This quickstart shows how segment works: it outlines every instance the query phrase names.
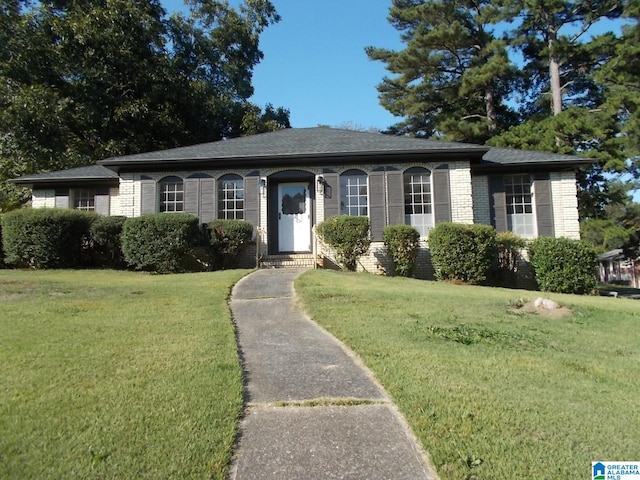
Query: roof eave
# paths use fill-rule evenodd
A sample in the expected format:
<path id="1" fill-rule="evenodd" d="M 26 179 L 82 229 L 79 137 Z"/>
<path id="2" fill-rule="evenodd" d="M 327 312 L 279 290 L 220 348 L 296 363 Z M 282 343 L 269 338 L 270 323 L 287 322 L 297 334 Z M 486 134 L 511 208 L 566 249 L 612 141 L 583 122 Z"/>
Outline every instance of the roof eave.
<path id="1" fill-rule="evenodd" d="M 471 148 L 470 147 L 420 150 L 361 151 L 352 152 L 304 153 L 277 155 L 228 156 L 224 157 L 182 158 L 156 158 L 127 160 L 126 158 L 112 158 L 97 162 L 101 165 L 109 168 L 118 167 L 145 167 L 201 165 L 211 163 L 232 163 L 238 166 L 260 166 L 267 162 L 277 165 L 288 165 L 298 163 L 302 161 L 309 165 L 324 164 L 328 161 L 335 163 L 345 160 L 356 161 L 363 163 L 373 158 L 415 157 L 436 156 L 449 158 L 454 157 L 464 157 L 463 160 L 480 159 L 489 149 L 485 147 Z"/>
<path id="2" fill-rule="evenodd" d="M 498 170 L 523 171 L 540 170 L 568 171 L 577 169 L 594 163 L 594 160 L 588 159 L 576 158 L 575 160 L 559 161 L 541 161 L 504 163 L 484 161 L 472 167 L 473 173 L 486 173 Z"/>
<path id="3" fill-rule="evenodd" d="M 11 183 L 28 188 L 32 188 L 36 185 L 40 186 L 47 185 L 63 185 L 72 183 L 75 185 L 102 185 L 109 184 L 115 186 L 119 184 L 119 177 L 73 177 L 61 178 L 44 178 L 22 177 L 21 178 L 11 179 L 7 180 Z"/>

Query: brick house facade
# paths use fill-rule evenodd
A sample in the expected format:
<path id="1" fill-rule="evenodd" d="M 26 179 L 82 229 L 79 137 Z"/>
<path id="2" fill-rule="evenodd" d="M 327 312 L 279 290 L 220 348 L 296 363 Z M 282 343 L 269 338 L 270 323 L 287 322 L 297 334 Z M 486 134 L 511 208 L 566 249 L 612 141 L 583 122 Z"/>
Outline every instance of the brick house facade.
<path id="1" fill-rule="evenodd" d="M 331 252 L 315 239 L 314 226 L 330 216 L 344 214 L 369 216 L 372 244 L 369 254 L 361 262 L 361 269 L 380 273 L 389 269 L 383 249 L 382 231 L 386 225 L 405 223 L 414 225 L 425 239 L 418 276 L 428 278 L 432 275 L 426 242 L 429 229 L 436 223 L 444 221 L 493 225 L 499 231 L 511 230 L 525 237 L 549 236 L 579 238 L 575 170 L 590 161 L 572 156 L 384 135 L 326 128 L 291 129 L 193 146 L 106 159 L 94 166 L 23 177 L 12 182 L 32 187 L 32 207 L 85 208 L 106 215 L 138 216 L 149 213 L 181 211 L 197 215 L 202 224 L 217 218 L 242 218 L 255 226 L 256 247 L 249 255 L 258 255 L 266 266 L 274 256 L 295 258 L 310 254 L 331 261 Z"/>

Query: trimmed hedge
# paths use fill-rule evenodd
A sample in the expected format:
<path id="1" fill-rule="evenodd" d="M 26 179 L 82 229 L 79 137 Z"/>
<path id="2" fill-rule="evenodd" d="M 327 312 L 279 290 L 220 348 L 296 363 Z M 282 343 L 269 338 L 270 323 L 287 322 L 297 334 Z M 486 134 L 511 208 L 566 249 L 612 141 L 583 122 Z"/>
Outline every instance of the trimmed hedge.
<path id="1" fill-rule="evenodd" d="M 122 243 L 122 249 L 125 261 L 136 270 L 150 271 L 160 273 L 170 273 L 184 271 L 184 266 L 193 254 L 193 248 L 197 241 L 198 235 L 198 218 L 192 215 L 183 213 L 159 213 L 133 218 L 127 218 L 124 223 L 121 237 Z"/>
<path id="2" fill-rule="evenodd" d="M 438 223 L 429 233 L 429 247 L 435 272 L 436 278 L 440 280 L 455 281 L 471 284 L 479 284 L 486 281 L 496 262 L 496 231 L 489 225 L 446 223 Z"/>
<path id="3" fill-rule="evenodd" d="M 92 223 L 90 230 L 90 237 L 93 244 L 92 246 L 98 265 L 118 269 L 125 266 L 124 257 L 122 252 L 121 237 L 124 224 L 127 218 L 123 216 L 101 216 Z"/>
<path id="4" fill-rule="evenodd" d="M 384 228 L 383 233 L 383 239 L 387 252 L 394 266 L 394 274 L 407 277 L 411 276 L 415 267 L 416 261 L 420 246 L 420 233 L 413 227 L 409 225 L 392 225 Z"/>
<path id="5" fill-rule="evenodd" d="M 369 221 L 367 217 L 342 215 L 342 216 L 331 217 L 317 225 L 316 230 L 321 240 L 335 250 L 336 254 L 336 259 L 343 269 L 355 271 L 358 259 L 368 251 L 371 241 L 369 235 Z"/>
<path id="6" fill-rule="evenodd" d="M 237 267 L 238 263 L 239 257 L 251 241 L 253 236 L 253 227 L 251 223 L 241 220 L 215 220 L 207 224 L 211 249 L 213 256 L 214 268 L 218 268 L 225 269 Z"/>
<path id="7" fill-rule="evenodd" d="M 541 237 L 532 241 L 528 247 L 529 258 L 540 290 L 559 293 L 582 294 L 590 294 L 597 286 L 596 273 L 598 262 L 596 253 L 593 247 L 583 241 L 564 238 Z"/>
<path id="8" fill-rule="evenodd" d="M 89 248 L 89 230 L 91 225 L 98 217 L 96 213 L 66 209 L 40 209 L 24 208 L 3 214 L 3 227 L 2 232 L 6 263 L 18 267 L 28 267 L 40 269 L 65 268 L 73 268 L 82 266 Z"/>

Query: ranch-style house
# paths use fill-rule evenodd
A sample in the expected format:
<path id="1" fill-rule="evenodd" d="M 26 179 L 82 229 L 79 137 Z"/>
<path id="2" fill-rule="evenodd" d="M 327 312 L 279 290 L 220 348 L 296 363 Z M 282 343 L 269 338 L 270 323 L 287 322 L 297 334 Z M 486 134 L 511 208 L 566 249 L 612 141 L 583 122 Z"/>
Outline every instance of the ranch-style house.
<path id="1" fill-rule="evenodd" d="M 388 268 L 383 251 L 382 233 L 385 226 L 405 223 L 414 226 L 425 240 L 434 224 L 447 221 L 493 225 L 498 231 L 512 231 L 523 237 L 549 236 L 579 238 L 575 171 L 591 161 L 573 156 L 395 136 L 319 127 L 283 130 L 204 144 L 104 159 L 97 165 L 18 178 L 12 182 L 31 187 L 33 208 L 52 207 L 92 210 L 104 215 L 122 215 L 130 217 L 159 212 L 186 212 L 196 215 L 203 224 L 217 218 L 246 220 L 254 226 L 256 245 L 249 254 L 263 266 L 304 265 L 308 262 L 331 261 L 331 252 L 315 239 L 314 226 L 328 217 L 336 215 L 362 215 L 370 219 L 372 244 L 369 255 L 362 259 L 361 268 L 370 271 L 383 271 Z M 430 265 L 422 265 L 417 276 L 430 277 Z"/>

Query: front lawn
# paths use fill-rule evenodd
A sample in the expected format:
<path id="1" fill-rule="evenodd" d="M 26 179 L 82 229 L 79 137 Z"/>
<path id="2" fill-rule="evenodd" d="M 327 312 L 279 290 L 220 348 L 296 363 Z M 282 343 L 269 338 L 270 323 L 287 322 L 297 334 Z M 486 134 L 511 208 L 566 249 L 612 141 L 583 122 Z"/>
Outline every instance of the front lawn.
<path id="1" fill-rule="evenodd" d="M 0 479 L 121 478 L 208 478 L 223 479 L 228 467 L 242 405 L 242 376 L 227 301 L 230 288 L 246 271 L 163 276 L 111 271 L 0 271 Z"/>
<path id="2" fill-rule="evenodd" d="M 442 479 L 583 479 L 589 477 L 592 461 L 637 461 L 640 456 L 640 303 L 634 300 L 545 294 L 573 311 L 570 317 L 551 319 L 514 309 L 525 300 L 534 300 L 540 292 L 482 288 L 342 272 L 310 271 L 296 280 L 296 291 L 310 316 L 359 354 L 389 392 L 430 455 Z"/>

